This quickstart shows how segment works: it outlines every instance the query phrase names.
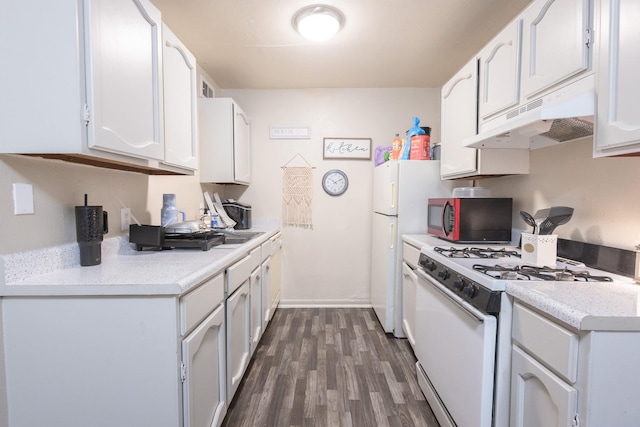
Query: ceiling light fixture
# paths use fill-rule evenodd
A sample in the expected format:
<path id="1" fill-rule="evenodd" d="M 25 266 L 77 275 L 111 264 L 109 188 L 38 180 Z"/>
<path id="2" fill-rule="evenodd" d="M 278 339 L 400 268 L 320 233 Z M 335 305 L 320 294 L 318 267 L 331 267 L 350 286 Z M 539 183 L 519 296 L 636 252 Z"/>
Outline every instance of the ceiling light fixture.
<path id="1" fill-rule="evenodd" d="M 311 5 L 300 10 L 293 16 L 293 26 L 304 38 L 314 41 L 324 41 L 329 39 L 335 35 L 342 27 L 344 23 L 344 15 L 337 9 L 333 7 L 325 5 Z"/>

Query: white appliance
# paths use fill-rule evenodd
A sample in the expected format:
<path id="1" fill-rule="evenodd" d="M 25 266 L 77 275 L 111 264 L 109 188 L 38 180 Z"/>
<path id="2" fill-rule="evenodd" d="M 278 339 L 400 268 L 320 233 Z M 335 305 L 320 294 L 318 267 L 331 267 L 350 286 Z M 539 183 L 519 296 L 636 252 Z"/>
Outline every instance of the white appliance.
<path id="1" fill-rule="evenodd" d="M 481 124 L 477 135 L 472 136 L 464 141 L 465 147 L 482 148 L 536 149 L 593 135 L 593 127 L 595 107 L 595 78 L 592 74 L 581 79 L 558 88 L 550 93 L 529 101 L 523 102 L 515 107 Z"/>
<path id="2" fill-rule="evenodd" d="M 415 345 L 418 382 L 440 425 L 445 427 L 509 427 L 509 410 L 511 379 L 511 332 L 513 308 L 505 292 L 507 281 L 535 281 L 630 282 L 634 279 L 587 267 L 579 262 L 559 259 L 557 265 L 552 267 L 532 267 L 522 261 L 520 249 L 513 247 L 470 245 L 457 245 L 434 237 L 422 247 L 417 270 Z M 567 414 L 571 419 L 575 413 Z"/>
<path id="3" fill-rule="evenodd" d="M 371 274 L 371 304 L 385 331 L 399 337 L 405 337 L 402 326 L 402 249 L 401 238 L 402 234 L 427 234 L 427 198 L 447 197 L 451 195 L 453 184 L 448 181 L 443 182 L 440 178 L 440 161 L 399 160 L 386 162 L 374 168 Z"/>

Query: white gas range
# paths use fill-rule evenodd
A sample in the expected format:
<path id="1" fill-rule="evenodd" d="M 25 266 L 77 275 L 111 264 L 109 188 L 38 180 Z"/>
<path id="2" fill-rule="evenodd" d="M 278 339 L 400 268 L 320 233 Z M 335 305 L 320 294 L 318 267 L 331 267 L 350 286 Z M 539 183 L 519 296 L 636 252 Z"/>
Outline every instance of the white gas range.
<path id="1" fill-rule="evenodd" d="M 509 414 L 512 305 L 505 292 L 508 283 L 514 281 L 591 281 L 606 282 L 629 279 L 588 267 L 578 262 L 560 259 L 555 266 L 540 268 L 525 265 L 520 258 L 520 250 L 513 246 L 453 245 L 448 242 L 435 239 L 422 249 L 417 274 L 420 279 L 416 295 L 416 339 L 417 372 L 420 385 L 441 426 L 475 427 L 509 426 Z"/>

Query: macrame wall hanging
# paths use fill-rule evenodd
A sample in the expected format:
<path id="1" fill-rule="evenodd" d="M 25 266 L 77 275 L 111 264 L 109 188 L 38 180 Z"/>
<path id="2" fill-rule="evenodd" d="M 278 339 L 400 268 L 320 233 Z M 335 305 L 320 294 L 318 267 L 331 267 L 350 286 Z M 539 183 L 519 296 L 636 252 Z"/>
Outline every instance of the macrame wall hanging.
<path id="1" fill-rule="evenodd" d="M 312 218 L 313 184 L 313 167 L 299 154 L 297 154 L 283 166 L 282 221 L 283 227 L 296 227 L 308 229 L 313 229 Z M 306 166 L 289 166 L 296 157 L 300 157 L 305 162 Z"/>

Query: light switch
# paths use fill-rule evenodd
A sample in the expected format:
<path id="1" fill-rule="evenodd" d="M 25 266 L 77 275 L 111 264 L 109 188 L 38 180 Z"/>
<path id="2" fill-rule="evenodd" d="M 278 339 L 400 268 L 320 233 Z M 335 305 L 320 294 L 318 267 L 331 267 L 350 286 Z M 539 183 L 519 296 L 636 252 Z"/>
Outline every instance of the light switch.
<path id="1" fill-rule="evenodd" d="M 13 185 L 14 215 L 34 214 L 33 188 L 31 184 L 17 183 L 13 183 Z"/>

